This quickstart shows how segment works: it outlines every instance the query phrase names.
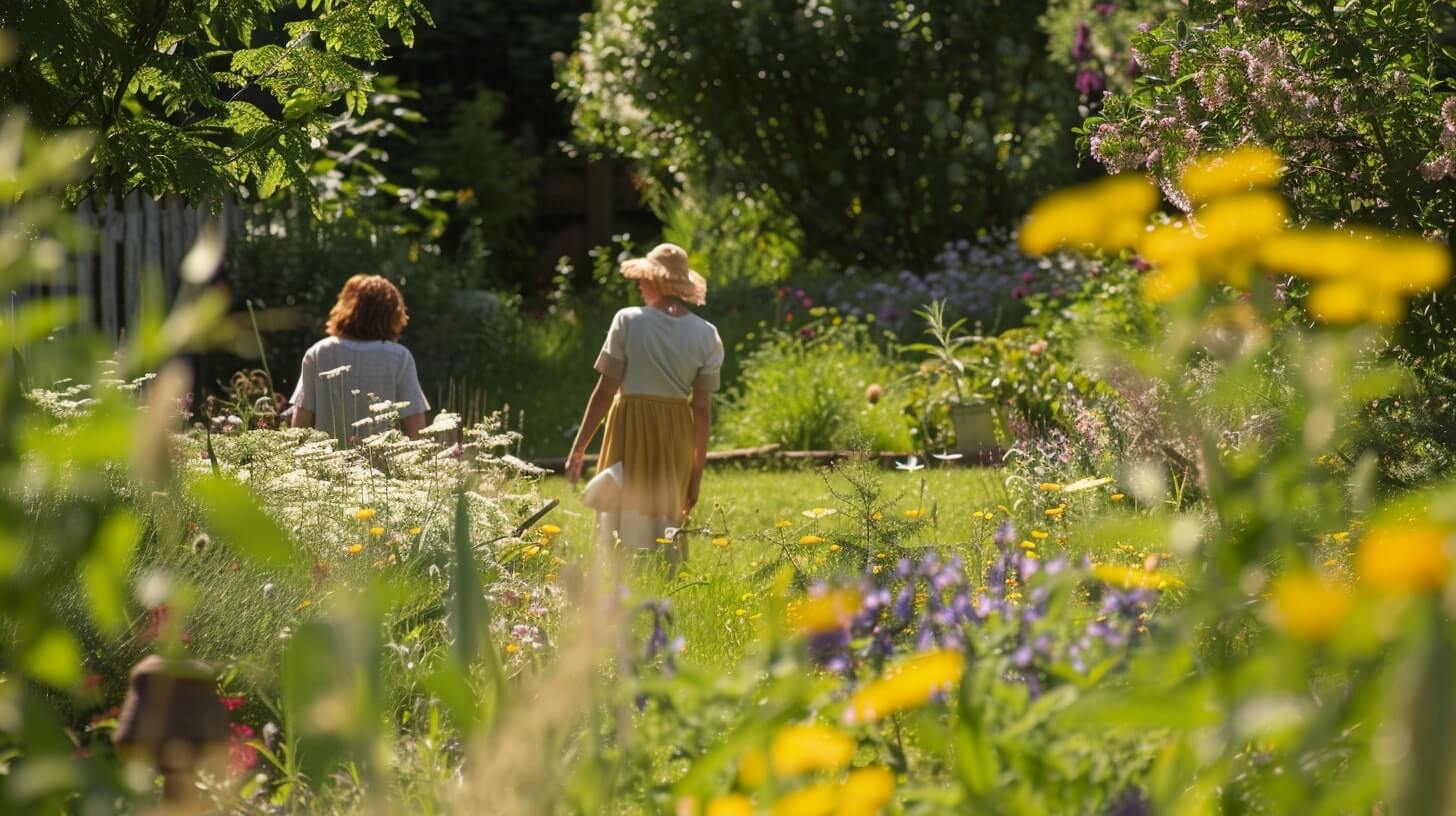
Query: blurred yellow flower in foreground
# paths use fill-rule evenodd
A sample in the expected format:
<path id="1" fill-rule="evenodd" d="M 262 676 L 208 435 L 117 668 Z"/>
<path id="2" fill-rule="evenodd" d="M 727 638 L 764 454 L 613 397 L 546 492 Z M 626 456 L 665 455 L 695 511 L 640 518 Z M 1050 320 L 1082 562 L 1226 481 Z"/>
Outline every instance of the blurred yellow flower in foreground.
<path id="1" fill-rule="evenodd" d="M 710 801 L 705 812 L 705 816 L 754 816 L 754 810 L 751 800 L 744 796 L 735 794 L 718 797 Z"/>
<path id="2" fill-rule="evenodd" d="M 1422 593 L 1436 590 L 1443 586 L 1450 572 L 1450 559 L 1446 551 L 1446 543 L 1450 532 L 1447 528 L 1427 523 L 1403 526 L 1391 526 L 1372 529 L 1360 543 L 1355 560 L 1356 573 L 1364 584 L 1378 591 L 1398 593 Z"/>
<path id="3" fill-rule="evenodd" d="M 799 544 L 803 546 L 814 546 L 824 543 L 825 539 L 823 537 L 816 535 L 809 534 L 802 536 L 799 540 Z"/>
<path id="4" fill-rule="evenodd" d="M 1109 496 L 1109 500 L 1114 503 L 1119 503 L 1125 500 L 1125 494 L 1121 493 L 1115 493 Z"/>
<path id="5" fill-rule="evenodd" d="M 1297 572 L 1281 576 L 1273 582 L 1267 614 L 1271 623 L 1294 638 L 1314 642 L 1322 641 L 1330 637 L 1345 619 L 1353 606 L 1353 593 L 1347 588 L 1310 572 Z"/>
<path id="6" fill-rule="evenodd" d="M 1030 534 L 1032 538 L 1039 540 L 1043 540 L 1049 537 L 1049 533 L 1039 530 L 1032 530 Z"/>
<path id="7" fill-rule="evenodd" d="M 894 775 L 889 769 L 881 766 L 871 766 L 854 770 L 849 773 L 840 791 L 840 801 L 838 813 L 842 816 L 866 816 L 877 813 L 890 801 L 896 786 Z"/>
<path id="8" fill-rule="evenodd" d="M 909 519 L 917 519 L 922 517 L 927 512 L 923 509 L 917 508 L 915 509 L 911 509 L 904 511 L 904 516 Z"/>
<path id="9" fill-rule="evenodd" d="M 739 758 L 738 771 L 738 780 L 741 785 L 748 788 L 755 788 L 764 784 L 768 777 L 768 762 L 765 753 L 759 749 L 753 749 L 746 752 Z"/>
<path id="10" fill-rule="evenodd" d="M 820 782 L 783 796 L 773 804 L 771 811 L 772 816 L 828 816 L 835 813 L 836 793 L 832 785 L 826 782 Z"/>
<path id="11" fill-rule="evenodd" d="M 549 523 L 541 526 L 540 532 L 548 536 L 554 536 L 559 534 L 562 532 L 562 528 L 554 524 Z"/>
<path id="12" fill-rule="evenodd" d="M 1168 573 L 1155 570 L 1151 571 L 1113 564 L 1098 564 L 1091 567 L 1091 575 L 1102 582 L 1123 588 L 1132 588 L 1165 589 L 1171 587 L 1180 587 L 1184 584 L 1179 578 Z"/>
<path id="13" fill-rule="evenodd" d="M 373 519 L 377 514 L 377 510 L 370 508 L 362 508 L 355 510 L 354 515 L 355 519 L 361 521 L 365 521 Z"/>
<path id="14" fill-rule="evenodd" d="M 846 626 L 859 608 L 861 600 L 859 593 L 853 590 L 839 590 L 807 598 L 800 604 L 796 606 L 796 614 L 793 621 L 801 631 L 811 634 L 838 630 Z"/>
<path id="15" fill-rule="evenodd" d="M 1110 250 L 1131 246 L 1142 232 L 1144 221 L 1158 203 L 1158 194 L 1146 177 L 1130 173 L 1103 179 L 1055 193 L 1039 201 L 1030 211 L 1020 230 L 1018 240 L 1023 251 L 1032 255 L 1042 255 L 1059 248 L 1094 244 Z"/>
<path id="16" fill-rule="evenodd" d="M 781 778 L 789 778 L 812 772 L 835 770 L 848 764 L 854 753 L 855 745 L 852 738 L 837 729 L 828 726 L 815 724 L 788 725 L 776 732 L 771 741 L 769 752 L 770 765 L 775 775 Z"/>
<path id="17" fill-rule="evenodd" d="M 1273 187 L 1278 182 L 1282 169 L 1281 161 L 1274 151 L 1259 146 L 1245 146 L 1230 151 L 1203 157 L 1191 163 L 1183 170 L 1179 186 L 1192 202 L 1201 203 L 1226 194 L 1245 191 L 1251 188 Z"/>
<path id="18" fill-rule="evenodd" d="M 844 714 L 845 721 L 851 724 L 874 721 L 900 711 L 923 705 L 936 693 L 950 691 L 959 680 L 964 669 L 964 657 L 959 651 L 941 650 L 917 655 L 888 668 L 882 678 L 863 687 L 851 697 Z"/>

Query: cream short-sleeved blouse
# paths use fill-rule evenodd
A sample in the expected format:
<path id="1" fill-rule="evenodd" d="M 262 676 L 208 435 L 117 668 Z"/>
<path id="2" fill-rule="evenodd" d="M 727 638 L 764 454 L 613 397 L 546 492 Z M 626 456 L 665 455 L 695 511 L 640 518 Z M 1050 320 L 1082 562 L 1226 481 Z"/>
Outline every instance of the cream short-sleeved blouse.
<path id="1" fill-rule="evenodd" d="M 711 323 L 692 313 L 676 316 L 653 307 L 628 307 L 617 312 L 595 365 L 596 371 L 622 381 L 622 393 L 688 399 L 695 388 L 713 392 L 718 388 L 724 352 L 717 330 Z"/>

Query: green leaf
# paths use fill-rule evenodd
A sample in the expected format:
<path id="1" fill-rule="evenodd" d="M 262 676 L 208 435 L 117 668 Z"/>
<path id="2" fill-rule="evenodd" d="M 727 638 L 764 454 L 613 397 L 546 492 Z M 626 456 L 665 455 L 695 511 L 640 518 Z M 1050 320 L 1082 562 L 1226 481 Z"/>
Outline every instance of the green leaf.
<path id="1" fill-rule="evenodd" d="M 101 632 L 113 639 L 124 630 L 127 618 L 126 596 L 127 576 L 137 541 L 139 529 L 137 519 L 129 511 L 113 513 L 101 526 L 93 549 L 82 566 L 82 579 L 88 598 L 91 614 Z"/>
<path id="2" fill-rule="evenodd" d="M 47 630 L 27 648 L 21 661 L 21 665 L 26 674 L 38 681 L 59 688 L 69 688 L 79 684 L 82 672 L 82 658 L 80 648 L 74 636 L 66 630 L 56 626 Z"/>
<path id="3" fill-rule="evenodd" d="M 269 161 L 265 171 L 259 179 L 258 190 L 261 198 L 270 198 L 278 189 L 283 179 L 286 169 L 285 164 L 281 159 L 274 158 Z"/>
<path id="4" fill-rule="evenodd" d="M 289 564 L 292 548 L 287 533 L 259 507 L 252 493 L 242 484 L 226 476 L 208 475 L 198 479 L 191 485 L 191 491 L 201 504 L 207 528 L 215 537 L 223 539 L 251 559 L 267 567 L 281 568 Z"/>

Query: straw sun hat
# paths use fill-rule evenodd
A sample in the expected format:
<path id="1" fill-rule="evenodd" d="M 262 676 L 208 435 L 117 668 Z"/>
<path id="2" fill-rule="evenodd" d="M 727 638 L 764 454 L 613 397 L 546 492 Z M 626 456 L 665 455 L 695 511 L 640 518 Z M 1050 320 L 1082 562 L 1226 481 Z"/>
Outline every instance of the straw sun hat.
<path id="1" fill-rule="evenodd" d="M 622 264 L 621 273 L 626 279 L 645 280 L 655 284 L 663 295 L 675 297 L 695 305 L 704 305 L 706 300 L 707 286 L 704 278 L 690 268 L 687 253 L 676 244 L 664 243 L 651 250 L 646 257 L 629 260 Z"/>

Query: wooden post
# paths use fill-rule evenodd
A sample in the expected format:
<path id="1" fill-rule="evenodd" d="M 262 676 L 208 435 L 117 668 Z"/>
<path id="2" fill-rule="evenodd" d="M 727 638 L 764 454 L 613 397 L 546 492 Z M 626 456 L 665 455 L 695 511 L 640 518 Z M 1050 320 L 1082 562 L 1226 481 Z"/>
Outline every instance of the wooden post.
<path id="1" fill-rule="evenodd" d="M 134 190 L 126 196 L 124 205 L 123 254 L 124 327 L 129 333 L 136 330 L 141 312 L 141 284 L 143 249 L 143 216 L 140 191 Z"/>
<path id="2" fill-rule="evenodd" d="M 101 326 L 107 338 L 115 343 L 119 336 L 120 314 L 118 306 L 118 277 L 116 245 L 120 237 L 121 226 L 114 193 L 108 193 L 101 215 L 99 234 L 100 295 L 99 300 Z"/>
<path id="3" fill-rule="evenodd" d="M 98 246 L 97 223 L 93 199 L 88 198 L 80 203 L 76 215 L 81 240 L 75 249 L 75 290 L 77 314 L 77 324 L 82 327 L 94 326 L 96 312 L 95 303 L 96 297 L 95 264 Z"/>

